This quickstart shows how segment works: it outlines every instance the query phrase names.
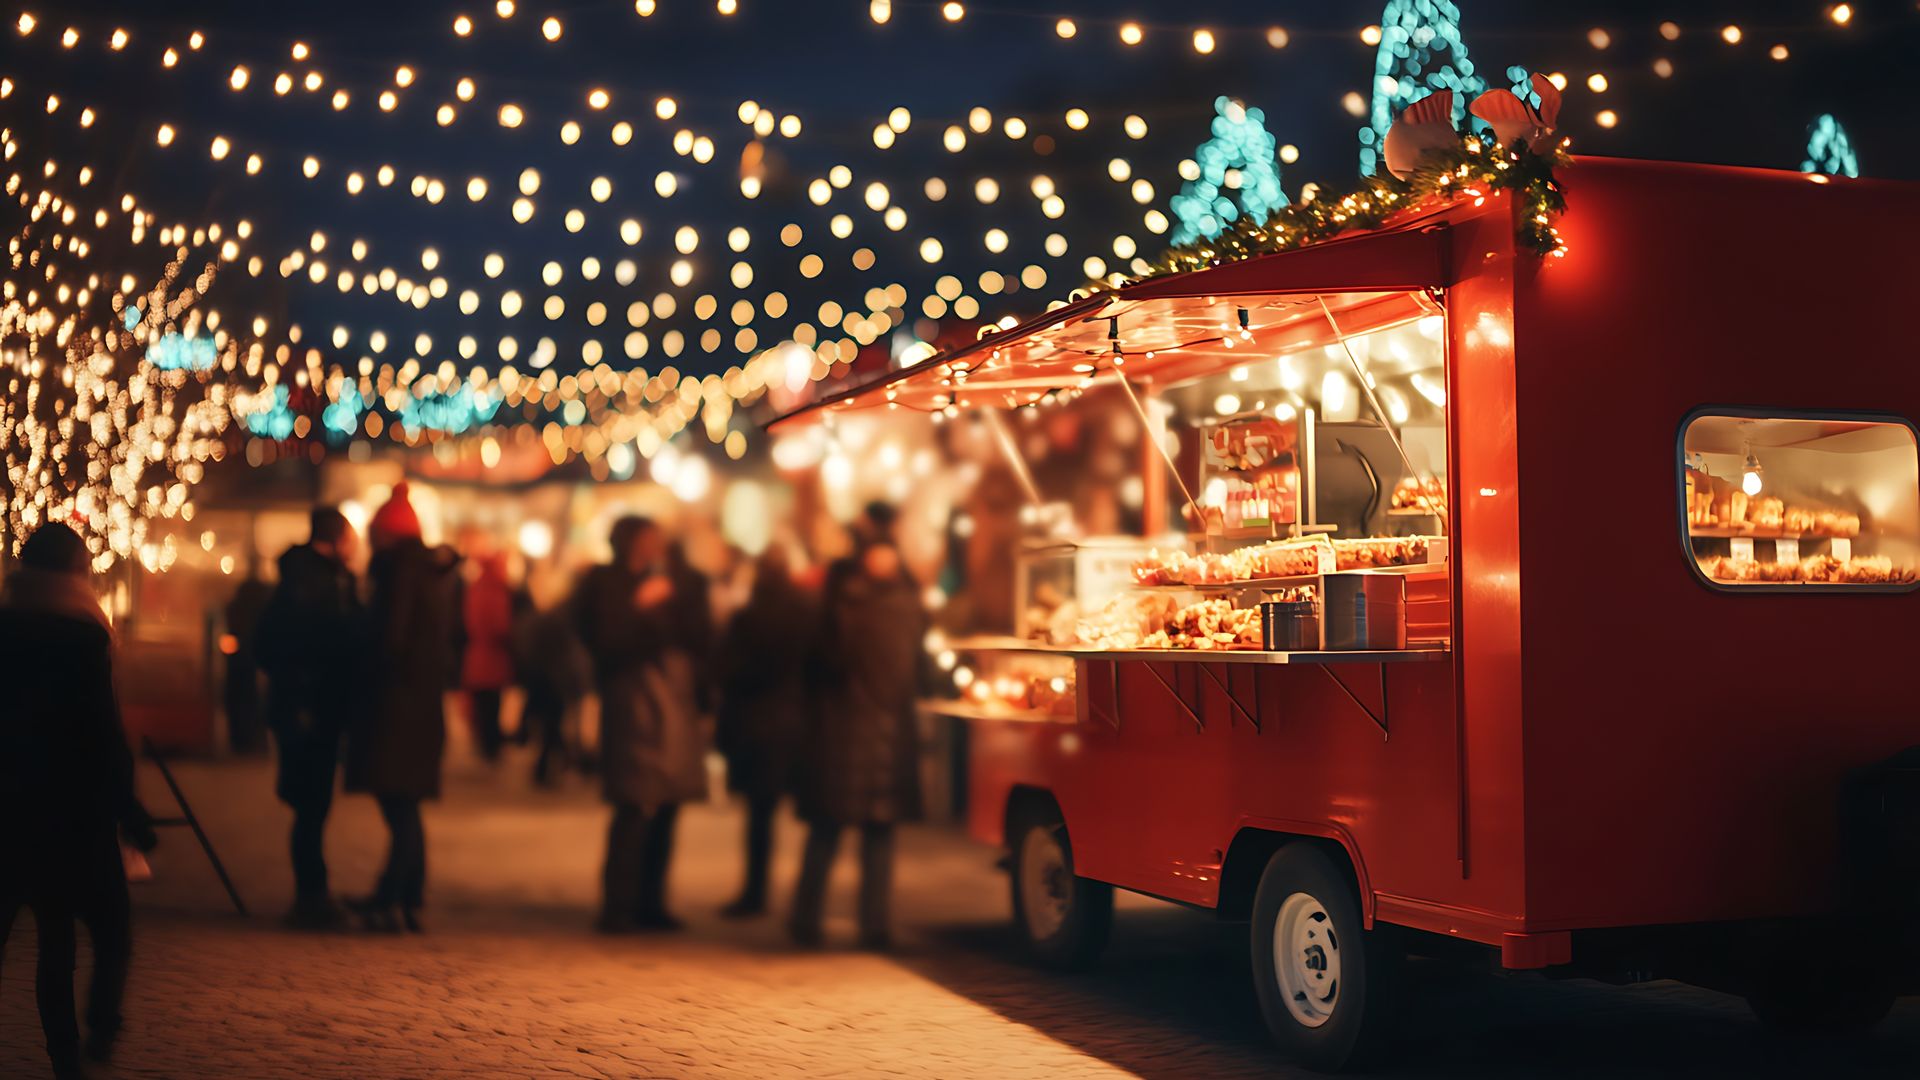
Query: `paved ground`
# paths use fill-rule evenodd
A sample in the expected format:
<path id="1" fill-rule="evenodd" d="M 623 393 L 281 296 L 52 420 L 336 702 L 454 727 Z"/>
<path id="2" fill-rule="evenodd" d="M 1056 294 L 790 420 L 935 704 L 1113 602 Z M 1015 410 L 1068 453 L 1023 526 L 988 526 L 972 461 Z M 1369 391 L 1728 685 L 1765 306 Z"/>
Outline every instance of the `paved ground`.
<path id="1" fill-rule="evenodd" d="M 737 883 L 737 816 L 707 807 L 683 817 L 674 899 L 691 926 L 675 939 L 605 939 L 588 933 L 605 814 L 583 785 L 557 794 L 529 791 L 517 766 L 495 777 L 471 765 L 454 768 L 447 799 L 429 809 L 431 929 L 424 937 L 290 934 L 274 924 L 290 890 L 281 850 L 286 814 L 270 797 L 270 774 L 259 762 L 183 764 L 178 771 L 258 914 L 234 917 L 186 832 L 167 833 L 155 883 L 137 888 L 137 953 L 121 1060 L 106 1076 L 200 1078 L 899 1076 L 904 1077 L 1295 1076 L 1269 1055 L 1248 988 L 1243 929 L 1146 900 L 1124 899 L 1113 949 L 1100 972 L 1072 977 L 1042 973 L 1023 964 L 1004 931 L 1004 884 L 987 853 L 947 830 L 916 829 L 902 845 L 902 952 L 883 959 L 839 947 L 814 955 L 786 948 L 773 921 L 743 926 L 713 916 Z M 1871 1041 L 1840 1048 L 1768 1040 L 1734 999 L 1664 982 L 1628 988 L 1474 975 L 1430 965 L 1417 969 L 1409 1029 L 1392 1076 L 1920 1076 L 1920 1001 L 1908 1001 Z M 45 1069 L 31 1003 L 31 933 L 17 927 L 0 982 L 0 1077 L 36 1077 Z M 340 891 L 364 889 L 382 852 L 377 816 L 364 798 L 344 797 L 328 840 Z M 789 823 L 782 834 L 780 880 L 791 881 L 798 835 Z M 845 881 L 832 934 L 852 938 Z M 167 804 L 150 770 L 142 777 L 156 811 Z"/>

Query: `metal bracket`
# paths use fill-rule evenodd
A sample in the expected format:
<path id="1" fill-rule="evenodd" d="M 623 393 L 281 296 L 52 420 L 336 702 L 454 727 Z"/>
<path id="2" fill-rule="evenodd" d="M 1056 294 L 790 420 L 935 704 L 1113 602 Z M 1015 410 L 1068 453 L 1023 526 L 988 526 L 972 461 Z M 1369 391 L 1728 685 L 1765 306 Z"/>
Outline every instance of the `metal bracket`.
<path id="1" fill-rule="evenodd" d="M 1121 712 L 1118 682 L 1118 664 L 1112 661 L 1081 660 L 1077 677 L 1090 676 L 1096 664 L 1106 670 L 1110 707 L 1103 710 L 1097 704 L 1097 696 L 1091 692 L 1092 680 L 1086 677 L 1084 684 L 1089 688 L 1086 695 L 1089 717 L 1109 724 L 1116 732 L 1121 729 Z"/>
<path id="2" fill-rule="evenodd" d="M 1381 709 L 1378 715 L 1348 687 L 1346 683 L 1333 670 L 1331 665 L 1317 665 L 1335 684 L 1380 730 L 1384 741 L 1389 737 L 1388 708 L 1388 701 L 1385 674 L 1385 665 L 1374 665 L 1379 678 Z"/>
<path id="3" fill-rule="evenodd" d="M 1232 685 L 1236 669 L 1231 665 L 1201 664 L 1200 669 L 1224 694 L 1235 712 L 1244 718 L 1257 733 L 1260 729 L 1258 693 L 1259 681 L 1257 672 L 1250 670 L 1243 673 L 1253 682 L 1253 704 L 1251 709 L 1242 701 Z"/>
<path id="4" fill-rule="evenodd" d="M 1186 699 L 1177 684 L 1177 677 L 1171 680 L 1159 669 L 1164 665 L 1154 662 L 1148 662 L 1143 665 L 1162 685 L 1195 725 L 1196 731 L 1205 731 L 1205 725 L 1202 716 Z"/>

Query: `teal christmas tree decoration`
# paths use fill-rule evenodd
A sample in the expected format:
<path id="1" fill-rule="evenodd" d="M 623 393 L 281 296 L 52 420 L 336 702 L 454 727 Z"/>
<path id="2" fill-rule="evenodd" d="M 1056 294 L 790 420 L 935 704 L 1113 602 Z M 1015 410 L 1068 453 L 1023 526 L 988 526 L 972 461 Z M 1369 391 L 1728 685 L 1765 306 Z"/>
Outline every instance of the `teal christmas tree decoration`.
<path id="1" fill-rule="evenodd" d="M 1263 221 L 1289 201 L 1281 188 L 1275 138 L 1266 130 L 1263 111 L 1222 96 L 1215 100 L 1216 115 L 1211 124 L 1211 137 L 1197 148 L 1193 160 L 1196 168 L 1170 203 L 1177 224 L 1171 235 L 1177 245 L 1217 237 L 1242 214 L 1255 223 Z M 1237 172 L 1239 205 L 1228 195 L 1230 170 Z"/>
<path id="2" fill-rule="evenodd" d="M 1510 90 L 1524 103 L 1537 110 L 1541 105 L 1540 96 L 1532 84 L 1532 73 L 1522 66 L 1514 65 L 1506 69 L 1506 74 L 1510 82 Z"/>
<path id="3" fill-rule="evenodd" d="M 1806 157 L 1801 166 L 1802 172 L 1851 177 L 1859 177 L 1858 161 L 1849 137 L 1844 128 L 1832 114 L 1823 114 L 1810 126 Z"/>
<path id="4" fill-rule="evenodd" d="M 1381 38 L 1377 49 L 1369 125 L 1359 131 L 1361 175 L 1374 176 L 1381 164 L 1381 147 L 1395 117 L 1411 102 L 1441 90 L 1454 90 L 1456 127 L 1466 118 L 1466 106 L 1486 85 L 1476 74 L 1461 35 L 1459 10 L 1451 0 L 1389 0 L 1380 21 Z"/>

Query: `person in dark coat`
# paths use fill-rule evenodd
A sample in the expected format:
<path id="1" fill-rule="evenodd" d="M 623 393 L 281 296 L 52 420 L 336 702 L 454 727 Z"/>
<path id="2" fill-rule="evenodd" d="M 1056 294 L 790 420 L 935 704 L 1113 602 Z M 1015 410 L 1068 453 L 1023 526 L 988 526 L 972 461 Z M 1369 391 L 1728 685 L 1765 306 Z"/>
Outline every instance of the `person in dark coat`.
<path id="1" fill-rule="evenodd" d="M 495 552 L 478 558 L 479 574 L 465 589 L 461 602 L 465 629 L 461 683 L 468 697 L 473 734 L 482 759 L 490 763 L 498 760 L 502 747 L 501 709 L 503 693 L 514 677 L 511 643 L 513 620 L 513 591 L 508 580 L 505 557 Z"/>
<path id="2" fill-rule="evenodd" d="M 592 683 L 591 664 L 580 644 L 571 612 L 564 604 L 543 609 L 529 602 L 516 614 L 512 640 L 514 665 L 525 695 L 521 724 L 523 730 L 530 729 L 538 743 L 533 772 L 535 786 L 550 787 L 557 783 L 557 773 L 577 759 L 577 747 L 569 732 L 569 718 L 575 716 Z"/>
<path id="3" fill-rule="evenodd" d="M 812 597 L 794 580 L 791 560 L 785 548 L 771 547 L 757 561 L 749 600 L 732 617 L 715 655 L 719 695 L 718 730 L 720 747 L 728 762 L 729 785 L 747 800 L 745 883 L 740 897 L 722 910 L 727 917 L 744 918 L 764 914 L 767 905 L 768 871 L 773 845 L 773 822 L 779 803 L 791 790 L 807 727 L 807 666 L 811 644 L 807 629 L 818 624 L 817 608 Z"/>
<path id="4" fill-rule="evenodd" d="M 374 795 L 391 835 L 387 863 L 372 895 L 349 905 L 371 930 L 420 929 L 419 914 L 424 902 L 426 858 L 421 801 L 439 796 L 445 733 L 443 693 L 456 666 L 452 649 L 457 558 L 450 550 L 425 546 L 419 521 L 402 482 L 370 523 L 369 536 L 374 553 L 368 569 L 371 702 L 349 732 L 346 788 Z"/>
<path id="5" fill-rule="evenodd" d="M 260 678 L 265 668 L 254 648 L 258 625 L 273 592 L 273 587 L 261 578 L 256 564 L 250 565 L 247 575 L 239 584 L 223 612 L 227 632 L 233 643 L 233 651 L 224 657 L 224 698 L 230 748 L 235 754 L 248 755 L 264 749 L 266 731 L 262 713 Z"/>
<path id="6" fill-rule="evenodd" d="M 332 900 L 324 854 L 324 832 L 338 772 L 341 739 L 357 707 L 354 673 L 359 670 L 362 614 L 351 564 L 358 540 L 346 518 L 334 507 L 318 507 L 312 512 L 309 543 L 290 547 L 279 559 L 279 580 L 259 621 L 252 650 L 269 676 L 268 721 L 279 754 L 275 793 L 294 813 L 290 844 L 297 896 L 287 921 L 298 928 L 331 928 L 341 923 L 341 913 Z"/>
<path id="7" fill-rule="evenodd" d="M 797 803 L 810 828 L 788 929 L 797 943 L 819 944 L 827 881 L 843 829 L 857 825 L 861 838 L 860 941 L 864 948 L 885 949 L 890 945 L 890 900 L 895 822 L 918 814 L 917 754 L 913 706 L 919 684 L 925 617 L 918 588 L 906 570 L 893 537 L 894 511 L 883 503 L 867 507 L 854 554 L 831 567 L 823 590 L 817 697 L 808 744 L 811 767 Z"/>
<path id="8" fill-rule="evenodd" d="M 705 793 L 704 748 L 693 690 L 692 658 L 680 639 L 682 629 L 675 602 L 685 595 L 665 566 L 666 539 L 657 523 L 632 516 L 614 523 L 611 539 L 614 560 L 583 575 L 571 605 L 582 644 L 591 658 L 600 701 L 603 796 L 614 808 L 605 867 L 603 909 L 597 925 L 604 933 L 679 929 L 680 923 L 666 910 L 666 883 L 679 804 Z"/>
<path id="9" fill-rule="evenodd" d="M 689 559 L 683 542 L 675 538 L 667 544 L 664 559 L 665 571 L 674 588 L 671 604 L 673 619 L 673 646 L 684 653 L 690 663 L 688 674 L 692 680 L 691 692 L 699 712 L 703 716 L 711 714 L 715 695 L 713 661 L 717 641 L 711 581 Z"/>
<path id="10" fill-rule="evenodd" d="M 86 925 L 94 954 L 85 1051 L 96 1060 L 108 1057 L 121 1023 L 120 1009 L 131 951 L 130 907 L 120 841 L 145 852 L 155 845 L 151 819 L 135 795 L 133 760 L 123 727 L 113 682 L 111 630 L 88 581 L 91 558 L 84 541 L 68 526 L 56 523 L 42 526 L 23 544 L 17 565 L 0 588 L 0 687 L 5 687 L 5 707 L 0 709 L 0 813 L 9 824 L 0 833 L 0 946 L 21 906 L 33 909 L 38 933 L 37 998 L 47 1049 L 57 1077 L 81 1076 L 81 1043 L 75 1009 L 76 922 Z"/>

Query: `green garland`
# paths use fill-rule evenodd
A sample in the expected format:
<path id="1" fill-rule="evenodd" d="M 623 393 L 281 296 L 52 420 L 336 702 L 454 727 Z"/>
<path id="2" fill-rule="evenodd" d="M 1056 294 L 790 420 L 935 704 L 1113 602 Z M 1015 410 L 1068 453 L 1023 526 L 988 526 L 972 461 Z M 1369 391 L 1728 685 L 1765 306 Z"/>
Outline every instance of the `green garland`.
<path id="1" fill-rule="evenodd" d="M 1541 256 L 1562 254 L 1565 247 L 1553 222 L 1565 210 L 1565 200 L 1554 170 L 1571 162 L 1561 139 L 1546 153 L 1536 153 L 1518 139 L 1511 149 L 1479 136 L 1463 136 L 1456 144 L 1424 154 L 1414 174 L 1404 181 L 1386 174 L 1362 178 L 1360 189 L 1340 197 L 1321 196 L 1282 207 L 1261 223 L 1242 218 L 1219 236 L 1168 249 L 1144 273 L 1130 279 L 1131 283 L 1309 246 L 1351 231 L 1378 228 L 1394 215 L 1427 202 L 1510 191 L 1519 204 L 1516 238 L 1522 249 Z"/>

